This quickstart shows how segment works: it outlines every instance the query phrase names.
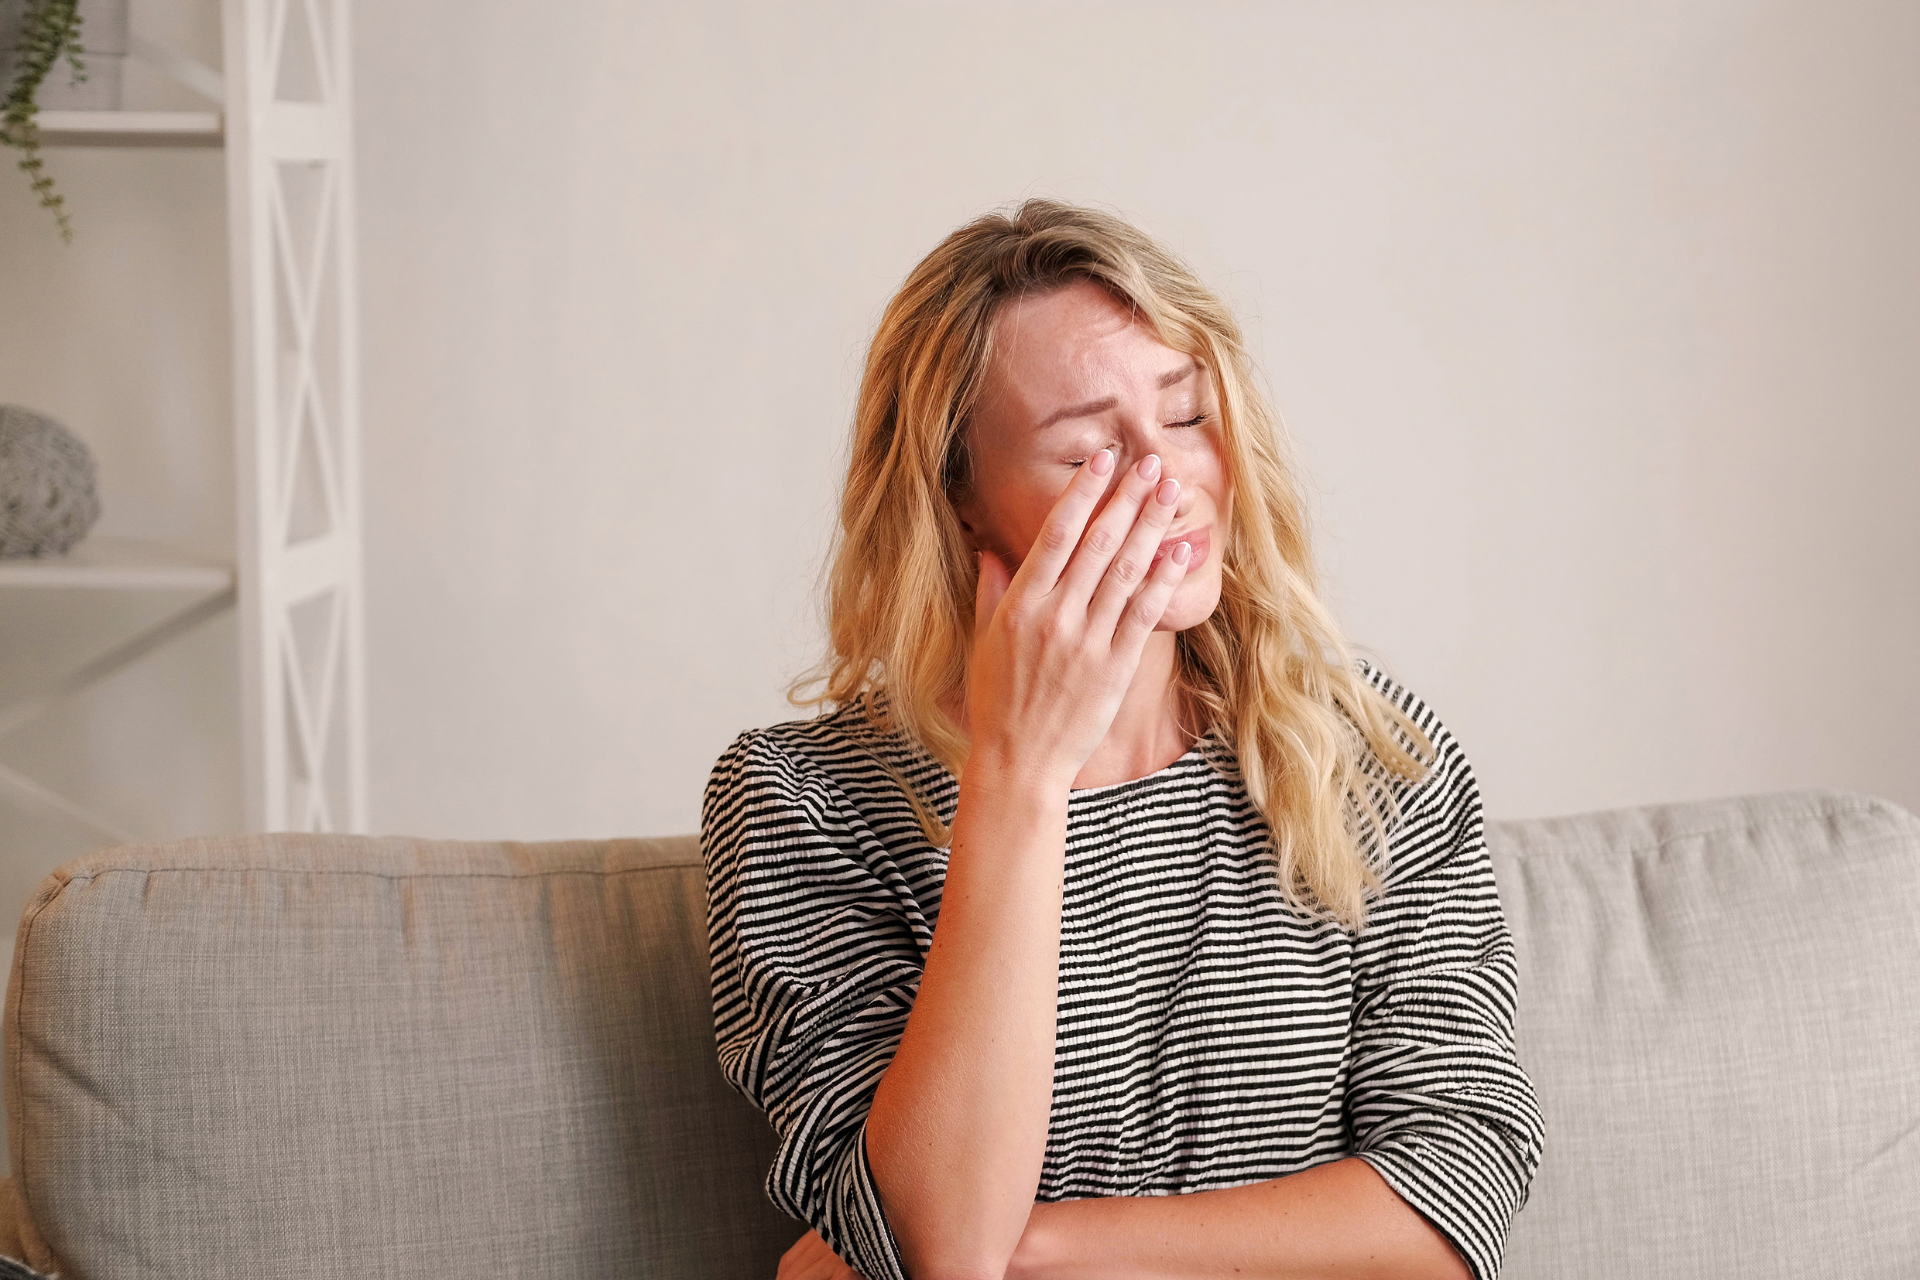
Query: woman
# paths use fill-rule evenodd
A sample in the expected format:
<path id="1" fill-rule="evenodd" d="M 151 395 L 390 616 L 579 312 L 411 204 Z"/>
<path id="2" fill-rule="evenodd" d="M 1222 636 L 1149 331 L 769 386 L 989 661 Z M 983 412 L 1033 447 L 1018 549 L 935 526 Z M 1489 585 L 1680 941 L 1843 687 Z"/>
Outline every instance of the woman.
<path id="1" fill-rule="evenodd" d="M 728 1079 L 767 1113 L 781 1140 L 767 1186 L 776 1205 L 815 1228 L 782 1259 L 780 1280 L 1185 1276 L 1492 1276 L 1542 1150 L 1541 1114 L 1512 1046 L 1516 964 L 1483 844 L 1477 787 L 1462 751 L 1424 703 L 1371 664 L 1353 661 L 1317 597 L 1302 509 L 1233 318 L 1190 272 L 1132 226 L 1098 212 L 1037 200 L 961 227 L 914 270 L 883 316 L 864 373 L 831 583 L 830 656 L 811 699 L 831 713 L 742 735 L 715 766 L 703 805 L 718 1053 Z"/>

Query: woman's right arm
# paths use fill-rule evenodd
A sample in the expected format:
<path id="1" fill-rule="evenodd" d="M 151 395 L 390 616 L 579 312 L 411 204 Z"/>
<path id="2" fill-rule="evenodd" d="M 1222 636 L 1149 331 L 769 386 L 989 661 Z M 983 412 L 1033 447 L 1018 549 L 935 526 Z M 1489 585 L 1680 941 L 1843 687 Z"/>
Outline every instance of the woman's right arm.
<path id="1" fill-rule="evenodd" d="M 1068 793 L 1073 779 L 1107 732 L 1139 662 L 1141 651 L 1186 569 L 1171 556 L 1147 570 L 1177 503 L 1178 484 L 1159 480 L 1157 459 L 1130 469 L 1092 524 L 1114 462 L 1110 453 L 1081 468 L 1050 514 L 1020 570 L 1011 579 L 995 557 L 983 554 L 968 691 L 970 754 L 962 776 L 945 886 L 919 989 L 895 1055 L 878 1085 L 866 1126 L 867 1157 L 906 1270 L 913 1280 L 1000 1280 L 1028 1222 L 1042 1169 L 1050 1116 Z"/>

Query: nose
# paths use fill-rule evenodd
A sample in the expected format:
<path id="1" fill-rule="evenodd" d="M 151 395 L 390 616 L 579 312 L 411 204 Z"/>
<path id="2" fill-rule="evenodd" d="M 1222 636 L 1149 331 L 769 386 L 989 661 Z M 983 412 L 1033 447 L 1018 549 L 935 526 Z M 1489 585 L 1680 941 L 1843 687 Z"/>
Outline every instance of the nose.
<path id="1" fill-rule="evenodd" d="M 1160 465 L 1154 481 L 1169 479 L 1180 480 L 1179 472 L 1167 452 L 1144 443 L 1120 441 L 1108 446 L 1115 451 L 1116 465 L 1095 510 L 1096 515 L 1116 493 L 1121 483 L 1131 477 L 1136 478 L 1138 465 L 1149 456 L 1156 456 Z M 1189 508 L 1192 500 L 1183 484 L 1175 514 L 1177 518 Z"/>
<path id="2" fill-rule="evenodd" d="M 1135 467 L 1148 455 L 1157 455 L 1160 460 L 1162 478 L 1170 475 L 1168 455 L 1156 433 L 1145 422 L 1127 421 L 1119 429 L 1109 447 L 1116 451 L 1116 465 L 1114 475 L 1118 477 L 1127 475 L 1129 468 Z"/>

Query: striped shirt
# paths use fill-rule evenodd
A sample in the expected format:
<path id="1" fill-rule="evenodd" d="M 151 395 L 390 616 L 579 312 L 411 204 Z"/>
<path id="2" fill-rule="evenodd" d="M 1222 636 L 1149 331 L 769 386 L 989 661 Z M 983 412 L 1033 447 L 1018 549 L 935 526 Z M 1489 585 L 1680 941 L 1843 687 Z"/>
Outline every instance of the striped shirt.
<path id="1" fill-rule="evenodd" d="M 1069 793 L 1054 1086 L 1039 1200 L 1190 1193 L 1272 1179 L 1346 1156 L 1360 1156 L 1455 1245 L 1480 1280 L 1494 1280 L 1508 1230 L 1540 1159 L 1544 1129 L 1533 1086 L 1515 1058 L 1516 961 L 1483 840 L 1479 789 L 1461 748 L 1422 701 L 1364 661 L 1360 673 L 1411 715 L 1433 741 L 1438 758 L 1424 781 L 1398 784 L 1400 817 L 1390 830 L 1384 892 L 1358 935 L 1289 907 L 1274 875 L 1267 828 L 1238 777 L 1232 750 L 1214 737 L 1144 778 Z M 949 822 L 958 800 L 957 779 L 904 734 L 877 731 L 857 703 L 823 716 L 741 734 L 713 768 L 702 813 L 718 1055 L 727 1080 L 766 1113 L 780 1140 L 766 1186 L 776 1206 L 810 1225 L 868 1280 L 907 1280 L 865 1153 L 866 1113 L 907 1021 L 938 915 L 948 852 L 928 842 L 888 764 Z"/>

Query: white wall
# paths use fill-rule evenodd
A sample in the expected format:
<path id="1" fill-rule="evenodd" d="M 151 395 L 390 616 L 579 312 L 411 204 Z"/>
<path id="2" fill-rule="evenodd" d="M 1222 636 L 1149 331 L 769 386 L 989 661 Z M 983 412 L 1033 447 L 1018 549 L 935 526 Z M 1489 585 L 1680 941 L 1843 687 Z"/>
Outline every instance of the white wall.
<path id="1" fill-rule="evenodd" d="M 1479 767 L 1491 812 L 1513 816 L 1809 784 L 1860 787 L 1919 805 L 1920 504 L 1907 497 L 1920 473 L 1920 257 L 1912 234 L 1920 182 L 1920 13 L 1909 4 L 1042 4 L 634 5 L 580 1 L 557 9 L 505 3 L 401 8 L 361 46 L 376 815 L 382 828 L 522 836 L 691 830 L 706 768 L 737 729 L 788 716 L 778 691 L 815 647 L 814 588 L 862 344 L 893 286 L 945 230 L 988 206 L 1033 192 L 1106 202 L 1165 237 L 1243 307 L 1317 489 L 1324 554 L 1343 617 L 1449 719 Z"/>
<path id="2" fill-rule="evenodd" d="M 790 716 L 780 690 L 817 649 L 815 591 L 862 345 L 892 288 L 945 231 L 979 211 L 1029 193 L 1103 202 L 1162 236 L 1241 307 L 1309 471 L 1334 598 L 1347 627 L 1433 702 L 1468 747 L 1496 817 L 1798 786 L 1850 786 L 1920 807 L 1920 501 L 1920 256 L 1913 235 L 1920 186 L 1920 11 L 1900 0 L 1821 3 L 818 4 L 413 2 L 362 6 L 358 44 L 374 826 L 385 832 L 523 838 L 691 831 L 707 767 L 738 729 Z M 0 179 L 0 396 L 64 412 L 101 453 L 117 533 L 232 520 L 221 456 L 223 282 L 183 280 L 220 255 L 217 160 L 64 154 L 58 160 L 88 238 L 61 252 L 16 184 Z M 103 721 L 3 756 L 56 774 L 126 736 Z M 120 303 L 104 366 L 87 360 L 72 291 Z M 213 689 L 224 660 L 217 628 L 188 667 L 155 687 Z M 166 822 L 217 827 L 238 807 L 181 799 Z M 185 733 L 202 760 L 232 763 L 216 726 Z M 191 377 L 162 373 L 183 341 L 211 365 Z M 63 318 L 52 336 L 22 320 L 48 307 Z"/>

